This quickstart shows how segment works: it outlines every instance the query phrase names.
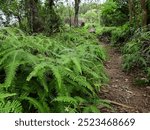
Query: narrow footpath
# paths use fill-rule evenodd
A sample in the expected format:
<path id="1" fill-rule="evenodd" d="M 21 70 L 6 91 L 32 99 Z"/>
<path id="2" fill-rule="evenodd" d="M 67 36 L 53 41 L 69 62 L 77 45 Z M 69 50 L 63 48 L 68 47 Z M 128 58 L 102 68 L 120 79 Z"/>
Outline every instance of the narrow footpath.
<path id="1" fill-rule="evenodd" d="M 104 99 L 108 99 L 110 102 L 112 106 L 113 110 L 108 110 L 105 108 L 101 111 L 105 112 L 121 112 L 119 113 L 125 112 L 129 113 L 130 112 L 135 112 L 139 113 L 150 112 L 150 86 L 148 86 L 140 87 L 135 85 L 134 82 L 135 75 L 133 74 L 128 74 L 122 71 L 122 56 L 116 49 L 112 47 L 108 44 L 103 44 L 104 48 L 106 49 L 109 56 L 109 59 L 105 64 L 106 71 L 109 77 L 110 81 L 109 80 L 109 85 L 104 86 L 100 94 L 100 97 Z"/>

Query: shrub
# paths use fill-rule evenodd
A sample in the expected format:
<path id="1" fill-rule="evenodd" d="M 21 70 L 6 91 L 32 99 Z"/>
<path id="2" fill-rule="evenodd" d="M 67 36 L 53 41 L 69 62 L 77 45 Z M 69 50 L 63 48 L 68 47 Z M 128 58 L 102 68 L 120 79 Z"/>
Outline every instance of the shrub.
<path id="1" fill-rule="evenodd" d="M 120 4 L 118 7 L 118 3 L 111 0 L 107 0 L 102 6 L 101 11 L 101 23 L 106 26 L 120 26 L 127 22 L 128 16 L 128 14 L 127 14 L 122 11 L 122 7 L 120 7 Z"/>
<path id="2" fill-rule="evenodd" d="M 123 26 L 117 27 L 113 30 L 112 29 L 111 36 L 111 43 L 114 45 L 123 45 L 123 43 L 127 42 L 131 36 L 131 33 L 130 28 L 128 23 L 124 24 Z"/>
<path id="3" fill-rule="evenodd" d="M 125 24 L 121 26 L 115 27 L 116 26 L 112 27 L 104 27 L 97 31 L 98 38 L 102 41 L 104 41 L 106 43 L 110 43 L 114 45 L 115 46 L 120 46 L 118 47 L 123 46 L 124 46 L 125 42 L 127 42 L 131 36 L 132 32 L 128 23 Z"/>
<path id="4" fill-rule="evenodd" d="M 107 82 L 107 77 L 104 71 L 103 62 L 106 58 L 105 52 L 97 43 L 93 42 L 90 34 L 84 35 L 84 31 L 75 30 L 75 31 L 70 30 L 69 32 L 58 34 L 57 37 L 53 36 L 51 38 L 42 35 L 32 36 L 26 35 L 18 29 L 6 28 L 1 29 L 0 36 L 0 76 L 1 80 L 0 85 L 0 108 L 1 112 L 97 112 L 100 110 L 97 108 L 100 104 L 108 106 L 106 102 L 98 98 L 98 93 L 101 86 Z"/>
<path id="5" fill-rule="evenodd" d="M 146 83 L 150 82 L 150 31 L 146 32 L 144 32 L 138 33 L 138 36 L 137 33 L 132 37 L 131 41 L 126 44 L 123 49 L 124 57 L 123 68 L 127 71 L 134 70 L 135 67 L 137 70 L 137 72 L 141 72 L 141 70 L 143 74 L 144 73 L 146 79 Z"/>
<path id="6" fill-rule="evenodd" d="M 112 31 L 116 29 L 116 27 L 102 27 L 102 28 L 96 31 L 97 36 L 99 40 L 105 43 L 110 43 L 111 42 L 112 32 Z"/>

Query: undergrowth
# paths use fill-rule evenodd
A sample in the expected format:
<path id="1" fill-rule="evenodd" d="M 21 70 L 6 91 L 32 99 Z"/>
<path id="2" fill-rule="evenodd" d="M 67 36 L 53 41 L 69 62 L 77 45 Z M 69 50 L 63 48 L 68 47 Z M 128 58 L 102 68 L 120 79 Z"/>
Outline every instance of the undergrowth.
<path id="1" fill-rule="evenodd" d="M 104 71 L 103 62 L 106 58 L 105 51 L 95 41 L 95 37 L 89 33 L 89 34 L 84 30 L 75 29 L 60 33 L 55 36 L 47 37 L 42 35 L 30 36 L 23 33 L 22 31 L 15 28 L 4 28 L 0 30 L 0 112 L 99 112 L 99 105 L 110 107 L 104 100 L 99 99 L 98 94 L 102 85 L 106 83 L 108 79 Z"/>
<path id="2" fill-rule="evenodd" d="M 150 31 L 146 31 L 148 32 L 135 33 L 135 34 L 129 42 L 124 46 L 123 51 L 124 56 L 123 54 L 124 59 L 123 64 L 123 68 L 127 71 L 135 70 L 136 68 L 137 73 L 140 72 L 140 73 L 142 72 L 144 76 L 145 77 L 140 80 L 139 84 L 146 84 L 146 85 L 150 84 Z"/>
<path id="3" fill-rule="evenodd" d="M 114 46 L 119 47 L 125 46 L 124 45 L 128 40 L 131 36 L 132 34 L 132 28 L 131 30 L 128 23 L 125 24 L 121 26 L 115 27 L 116 26 L 108 27 L 104 27 L 100 30 L 97 32 L 97 33 L 99 40 L 105 43 L 110 43 Z"/>
<path id="4" fill-rule="evenodd" d="M 115 28 L 117 29 L 114 29 L 111 33 L 111 43 L 115 46 L 122 46 L 126 43 L 125 42 L 129 41 L 128 40 L 131 36 L 131 31 L 128 23 L 125 24 L 121 26 Z"/>
<path id="5" fill-rule="evenodd" d="M 96 34 L 98 38 L 101 42 L 103 42 L 107 44 L 111 43 L 111 39 L 113 30 L 117 29 L 115 28 L 117 27 L 101 27 L 101 28 L 96 30 Z"/>
<path id="6" fill-rule="evenodd" d="M 120 51 L 120 53 L 122 49 L 123 57 L 123 69 L 128 72 L 134 71 L 137 75 L 135 80 L 138 85 L 149 85 L 150 83 L 150 30 L 149 26 L 139 28 L 135 31 L 130 27 L 128 23 L 118 27 L 104 27 L 97 33 L 99 40 L 105 43 L 109 43 L 113 46 L 117 47 Z"/>

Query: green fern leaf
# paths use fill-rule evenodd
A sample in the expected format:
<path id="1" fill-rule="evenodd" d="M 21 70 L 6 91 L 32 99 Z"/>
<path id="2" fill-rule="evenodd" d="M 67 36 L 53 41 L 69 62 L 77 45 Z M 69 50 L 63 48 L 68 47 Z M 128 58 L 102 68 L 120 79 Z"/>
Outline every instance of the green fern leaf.
<path id="1" fill-rule="evenodd" d="M 58 96 L 60 97 L 56 97 L 53 101 L 62 102 L 73 104 L 77 104 L 76 105 L 78 104 L 76 99 L 72 97 L 64 96 Z"/>
<path id="2" fill-rule="evenodd" d="M 59 70 L 59 69 L 58 65 L 57 67 L 50 65 L 49 66 L 51 69 L 57 81 L 59 89 L 61 90 L 62 84 L 62 79 L 61 74 Z"/>
<path id="3" fill-rule="evenodd" d="M 0 100 L 5 98 L 15 96 L 17 94 L 15 93 L 0 93 Z"/>
<path id="4" fill-rule="evenodd" d="M 13 102 L 9 101 L 5 102 L 7 103 L 3 102 L 5 103 L 1 102 L 0 103 L 0 113 L 18 113 L 22 112 L 22 107 L 20 102 L 18 101 L 14 101 L 16 100 L 12 101 Z"/>
<path id="5" fill-rule="evenodd" d="M 82 71 L 79 59 L 75 57 L 73 57 L 72 60 L 74 64 L 75 64 L 77 69 L 80 73 L 81 75 L 82 73 Z"/>
<path id="6" fill-rule="evenodd" d="M 11 59 L 8 59 L 12 61 L 9 61 L 9 65 L 7 65 L 6 69 L 5 67 L 6 71 L 6 79 L 4 85 L 2 86 L 7 88 L 10 87 L 11 84 L 15 76 L 17 68 L 20 64 L 18 58 L 20 50 L 17 51 L 16 50 L 13 54 L 12 52 Z"/>
<path id="7" fill-rule="evenodd" d="M 99 113 L 100 111 L 96 106 L 92 105 L 88 106 L 86 106 L 83 111 L 85 113 L 90 113 L 88 112 L 93 113 Z"/>
<path id="8" fill-rule="evenodd" d="M 47 64 L 45 62 L 43 63 L 37 64 L 34 68 L 32 72 L 30 73 L 26 79 L 28 81 L 30 81 L 32 77 L 38 76 L 37 75 L 37 73 L 44 68 Z"/>
<path id="9" fill-rule="evenodd" d="M 43 113 L 48 112 L 45 108 L 39 101 L 34 98 L 30 97 L 22 97 L 22 100 L 26 100 L 30 102 L 39 112 Z"/>

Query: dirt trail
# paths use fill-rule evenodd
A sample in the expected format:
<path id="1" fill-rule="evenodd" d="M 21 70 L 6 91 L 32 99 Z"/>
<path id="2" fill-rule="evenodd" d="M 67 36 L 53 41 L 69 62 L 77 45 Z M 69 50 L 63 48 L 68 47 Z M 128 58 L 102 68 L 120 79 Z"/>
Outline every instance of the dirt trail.
<path id="1" fill-rule="evenodd" d="M 100 94 L 100 96 L 101 98 L 110 100 L 115 112 L 150 112 L 150 87 L 140 87 L 133 85 L 133 80 L 135 76 L 132 74 L 126 74 L 126 73 L 122 71 L 122 66 L 121 68 L 122 62 L 122 57 L 120 53 L 109 45 L 105 43 L 104 47 L 107 51 L 109 56 L 109 60 L 105 63 L 106 72 L 107 72 L 110 79 L 109 85 L 105 86 Z M 104 112 L 112 112 L 112 111 L 105 109 L 104 108 Z"/>

